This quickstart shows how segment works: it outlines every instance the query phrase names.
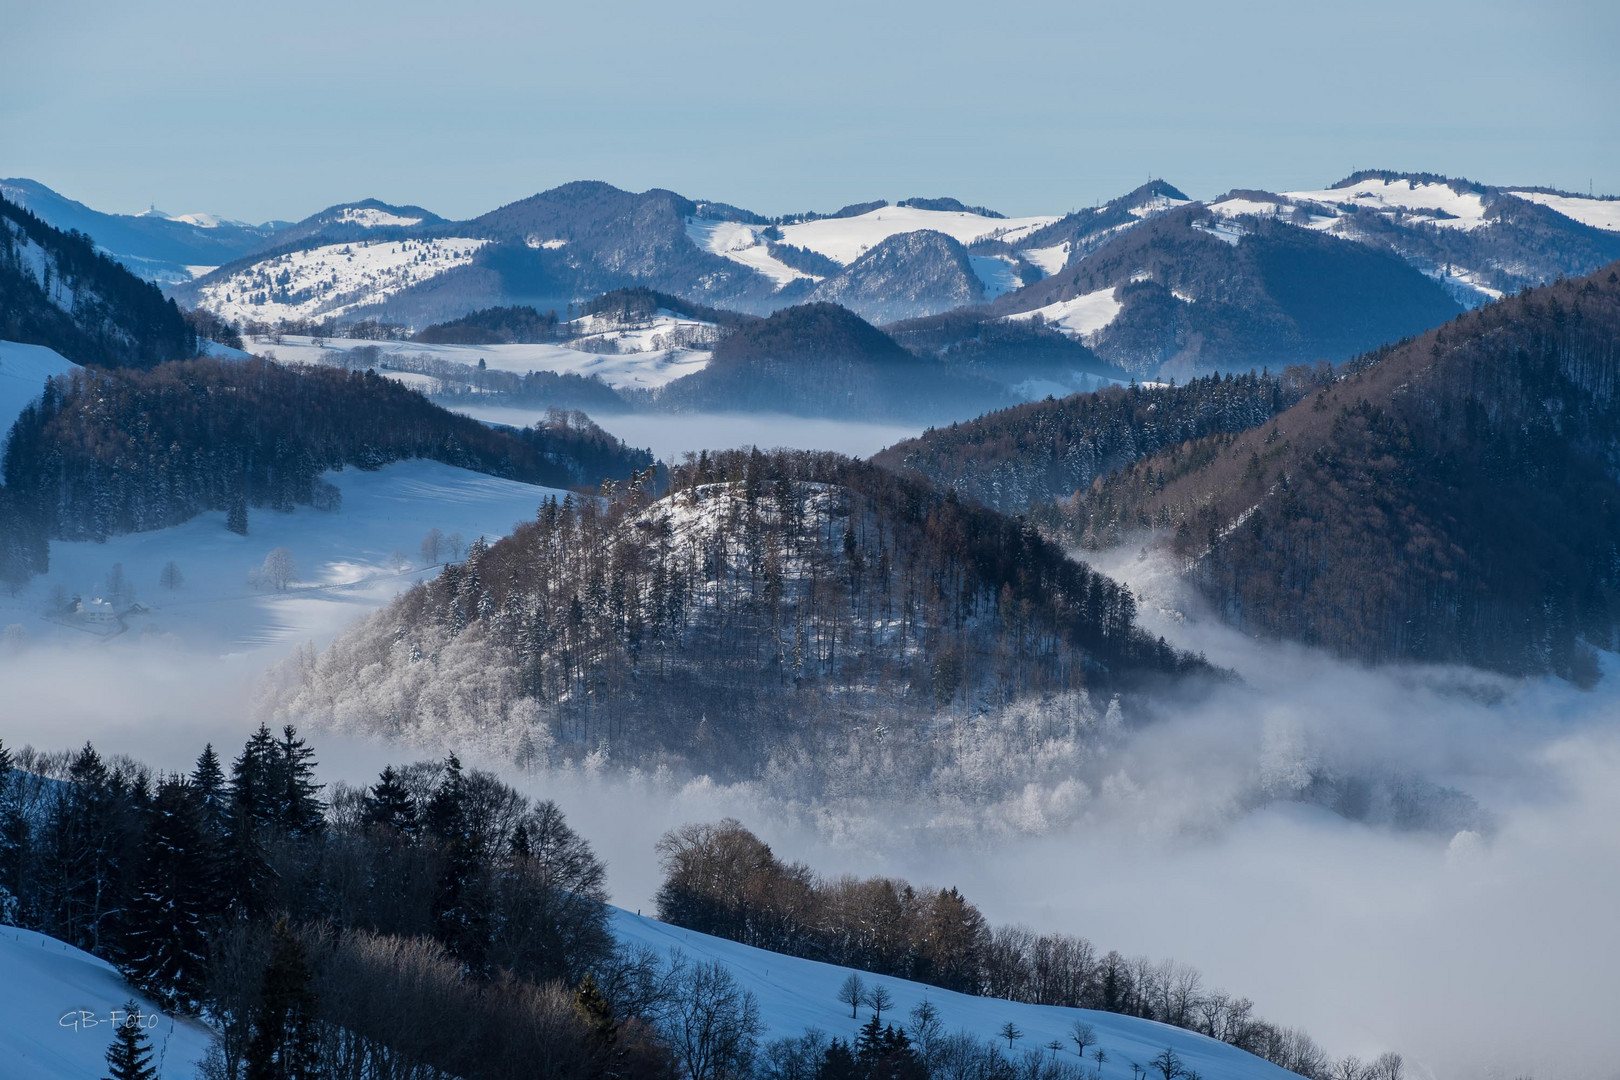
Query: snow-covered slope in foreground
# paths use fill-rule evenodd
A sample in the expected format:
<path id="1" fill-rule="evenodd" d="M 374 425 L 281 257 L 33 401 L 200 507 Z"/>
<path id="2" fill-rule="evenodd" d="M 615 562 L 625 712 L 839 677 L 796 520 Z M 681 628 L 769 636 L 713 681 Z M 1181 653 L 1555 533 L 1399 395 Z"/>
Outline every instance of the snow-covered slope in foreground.
<path id="1" fill-rule="evenodd" d="M 38 933 L 0 926 L 0 1069 L 2 1075 L 33 1080 L 82 1080 L 106 1075 L 105 1054 L 114 1034 L 110 1014 L 134 997 L 144 1013 L 160 1017 L 148 1032 L 153 1049 L 152 1062 L 163 1080 L 191 1080 L 211 1037 L 205 1027 L 190 1021 L 160 1015 L 157 1005 L 141 1000 L 110 964 L 62 942 Z"/>
<path id="2" fill-rule="evenodd" d="M 1101 1068 L 1102 1080 L 1130 1080 L 1146 1069 L 1152 1058 L 1169 1048 L 1204 1080 L 1297 1080 L 1294 1075 L 1262 1059 L 1205 1036 L 1151 1021 L 1104 1012 L 1022 1004 L 955 993 L 913 982 L 862 973 L 867 985 L 882 984 L 896 1000 L 891 1015 L 896 1025 L 908 1025 L 907 1012 L 925 998 L 938 1008 L 945 1028 L 995 1040 L 1009 1020 L 1025 1033 L 1013 1052 L 1053 1053 L 1044 1047 L 1055 1039 L 1064 1045 L 1058 1053 L 1078 1065 L 1068 1033 L 1074 1020 L 1091 1024 L 1108 1059 Z M 808 1028 L 817 1028 L 834 1037 L 851 1038 L 868 1017 L 865 1009 L 858 1020 L 837 1000 L 838 990 L 850 969 L 782 955 L 693 932 L 614 908 L 611 929 L 621 944 L 650 946 L 662 950 L 678 949 L 694 962 L 716 961 L 726 966 L 741 984 L 757 997 L 765 1040 L 802 1034 Z M 1087 1068 L 1097 1067 L 1088 1050 Z"/>

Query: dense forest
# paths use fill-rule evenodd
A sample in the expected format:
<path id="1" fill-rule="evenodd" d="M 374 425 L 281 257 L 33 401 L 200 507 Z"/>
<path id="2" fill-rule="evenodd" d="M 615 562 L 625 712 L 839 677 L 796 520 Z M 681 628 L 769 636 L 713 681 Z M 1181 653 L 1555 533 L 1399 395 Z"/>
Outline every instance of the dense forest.
<path id="1" fill-rule="evenodd" d="M 1093 484 L 1062 510 L 1065 535 L 1084 545 L 1110 544 L 1144 530 L 1175 555 L 1225 618 L 1252 632 L 1301 640 L 1369 661 L 1404 659 L 1464 662 L 1511 672 L 1551 671 L 1585 684 L 1598 676 L 1590 645 L 1612 649 L 1620 623 L 1616 592 L 1620 523 L 1615 442 L 1620 420 L 1616 391 L 1620 362 L 1620 277 L 1620 265 L 1481 308 L 1424 335 L 1368 354 L 1344 368 L 1336 380 L 1262 426 L 1242 434 L 1223 433 L 1167 449 Z"/>
<path id="2" fill-rule="evenodd" d="M 4 463 L 5 488 L 22 540 L 0 548 L 11 559 L 40 549 L 35 538 L 94 539 L 175 525 L 207 510 L 226 510 L 241 530 L 248 529 L 248 507 L 289 510 L 298 504 L 336 510 L 337 489 L 320 478 L 323 471 L 351 466 L 373 469 L 393 461 L 421 457 L 521 481 L 560 487 L 597 484 L 651 466 L 650 455 L 627 447 L 578 414 L 557 414 L 527 430 L 493 429 L 435 406 L 415 391 L 373 373 L 288 367 L 257 359 L 242 362 L 194 359 L 143 370 L 84 369 L 48 383 L 40 400 L 25 409 L 10 432 Z M 46 569 L 38 560 L 5 568 L 8 578 Z"/>
<path id="3" fill-rule="evenodd" d="M 881 451 L 872 460 L 886 467 L 914 472 L 1006 514 L 1030 514 L 1038 523 L 1049 524 L 1055 512 L 1049 504 L 1090 487 L 1093 481 L 1145 456 L 1217 432 L 1236 432 L 1257 426 L 1300 399 L 1313 383 L 1332 380 L 1325 364 L 1319 370 L 1292 369 L 1282 377 L 1261 374 L 1204 376 L 1184 385 L 1113 387 L 1097 392 L 1025 404 L 927 432 Z"/>
<path id="4" fill-rule="evenodd" d="M 981 376 L 954 371 L 937 359 L 917 356 L 850 311 L 830 303 L 816 303 L 789 308 L 741 326 L 720 339 L 707 368 L 669 383 L 655 398 L 659 408 L 687 411 L 760 411 L 857 419 L 881 416 L 966 416 L 1017 400 L 1006 388 Z"/>
<path id="5" fill-rule="evenodd" d="M 809 301 L 839 304 L 874 322 L 889 322 L 929 315 L 981 303 L 985 290 L 962 244 L 946 234 L 928 229 L 896 234 L 872 246 L 858 258 L 817 284 L 808 297 Z"/>
<path id="6" fill-rule="evenodd" d="M 1364 1067 L 1353 1058 L 1335 1062 L 1303 1031 L 1279 1027 L 1254 1015 L 1253 1002 L 1205 986 L 1199 971 L 1184 964 L 1101 951 L 1086 938 L 1059 933 L 1039 934 L 1019 925 L 992 927 L 980 911 L 955 888 L 918 887 L 893 877 L 823 879 L 802 863 L 785 862 L 735 819 L 688 825 L 667 832 L 658 845 L 665 877 L 656 899 L 660 920 L 770 950 L 873 973 L 923 982 L 954 991 L 1032 1003 L 1128 1014 L 1199 1032 L 1262 1057 L 1309 1080 L 1365 1076 Z M 871 1003 L 877 987 L 867 990 L 856 975 L 843 988 L 851 1007 Z M 1083 1058 L 1087 1033 L 1077 1030 Z M 913 1032 L 921 1018 L 911 1015 Z"/>
<path id="7" fill-rule="evenodd" d="M 0 339 L 45 345 L 77 363 L 116 367 L 149 367 L 161 362 L 193 356 L 197 351 L 197 335 L 173 302 L 165 299 L 159 289 L 98 252 L 89 236 L 51 228 L 28 211 L 0 198 Z"/>
<path id="8" fill-rule="evenodd" d="M 814 786 L 841 770 L 849 783 L 876 782 L 895 757 L 924 784 L 944 782 L 961 757 L 984 753 L 975 724 L 993 724 L 1024 701 L 1081 697 L 1074 707 L 1019 712 L 1022 736 L 1102 720 L 1084 698 L 1207 667 L 1137 629 L 1133 595 L 1014 521 L 870 465 L 826 453 L 735 451 L 697 457 L 670 469 L 671 493 L 655 501 L 645 474 L 603 503 L 583 498 L 545 504 L 536 519 L 407 593 L 318 656 L 302 653 L 290 660 L 272 704 L 274 714 L 411 739 L 473 738 L 526 764 L 610 756 L 620 764 L 669 765 L 727 776 L 754 776 L 771 761 Z M 934 737 L 947 722 L 958 736 Z"/>

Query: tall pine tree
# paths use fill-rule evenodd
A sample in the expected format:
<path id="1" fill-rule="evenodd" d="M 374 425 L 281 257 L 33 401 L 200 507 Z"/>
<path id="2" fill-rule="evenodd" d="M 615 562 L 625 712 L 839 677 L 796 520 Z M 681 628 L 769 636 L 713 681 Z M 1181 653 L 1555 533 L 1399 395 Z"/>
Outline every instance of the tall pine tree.
<path id="1" fill-rule="evenodd" d="M 149 1039 L 141 1025 L 142 1016 L 138 1003 L 131 1001 L 124 1006 L 124 1017 L 115 1029 L 113 1041 L 106 1054 L 107 1069 L 104 1080 L 156 1080 L 158 1073 L 151 1060 Z"/>

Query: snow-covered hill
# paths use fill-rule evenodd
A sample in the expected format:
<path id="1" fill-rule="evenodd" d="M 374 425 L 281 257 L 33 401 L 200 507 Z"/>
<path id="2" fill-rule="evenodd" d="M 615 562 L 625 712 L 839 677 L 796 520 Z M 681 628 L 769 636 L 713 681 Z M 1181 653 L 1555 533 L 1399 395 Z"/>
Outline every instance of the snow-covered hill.
<path id="1" fill-rule="evenodd" d="M 1204 1080 L 1297 1080 L 1293 1074 L 1251 1054 L 1205 1036 L 1152 1021 L 1097 1011 L 1031 1005 L 955 993 L 904 980 L 862 973 L 865 983 L 888 988 L 895 1001 L 891 1015 L 897 1025 L 908 1026 L 908 1011 L 926 999 L 939 1010 L 945 1029 L 995 1040 L 1006 1023 L 1013 1022 L 1024 1034 L 1012 1051 L 1020 1057 L 1028 1051 L 1059 1056 L 1078 1065 L 1068 1028 L 1078 1019 L 1091 1024 L 1107 1060 L 1099 1067 L 1088 1052 L 1087 1068 L 1100 1069 L 1101 1080 L 1138 1080 L 1154 1056 L 1169 1048 Z M 620 943 L 682 952 L 690 961 L 722 963 L 757 1000 L 766 1040 L 800 1035 L 814 1027 L 832 1036 L 851 1040 L 868 1015 L 865 1009 L 857 1020 L 838 1000 L 838 989 L 851 970 L 778 954 L 680 928 L 616 908 L 612 910 L 612 931 Z M 1061 1044 L 1061 1050 L 1046 1049 L 1053 1040 Z"/>
<path id="2" fill-rule="evenodd" d="M 343 316 L 358 308 L 373 306 L 402 291 L 472 261 L 474 254 L 489 241 L 468 236 L 427 239 L 336 243 L 275 256 L 236 270 L 226 269 L 202 279 L 197 286 L 198 304 L 227 319 L 269 321 Z"/>
<path id="3" fill-rule="evenodd" d="M 85 1080 L 106 1075 L 105 1055 L 114 1031 L 113 1010 L 121 1010 L 133 997 L 151 1024 L 148 1033 L 153 1050 L 152 1061 L 161 1080 L 192 1080 L 211 1038 L 207 1029 L 193 1021 L 163 1015 L 161 1009 L 135 992 L 110 964 L 60 941 L 35 932 L 0 925 L 0 1065 L 0 1074 L 20 1080 Z"/>

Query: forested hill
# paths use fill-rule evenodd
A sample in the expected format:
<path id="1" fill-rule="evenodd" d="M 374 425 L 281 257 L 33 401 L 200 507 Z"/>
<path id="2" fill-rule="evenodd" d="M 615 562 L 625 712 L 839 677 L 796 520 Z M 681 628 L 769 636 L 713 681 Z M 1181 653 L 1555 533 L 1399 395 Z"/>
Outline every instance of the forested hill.
<path id="1" fill-rule="evenodd" d="M 197 351 L 197 337 L 174 303 L 165 299 L 156 286 L 144 281 L 98 251 L 89 237 L 52 228 L 24 209 L 0 197 L 0 339 L 43 345 L 80 364 L 148 367 L 163 361 L 193 356 Z"/>
<path id="2" fill-rule="evenodd" d="M 673 492 L 656 502 L 642 486 L 627 487 L 606 505 L 587 499 L 544 507 L 537 520 L 410 592 L 316 657 L 295 658 L 273 712 L 348 729 L 426 740 L 470 740 L 525 762 L 602 756 L 623 764 L 688 766 L 729 776 L 757 775 L 769 765 L 821 783 L 836 770 L 944 768 L 974 740 L 940 740 L 937 723 L 996 712 L 1030 697 L 1129 687 L 1146 678 L 1205 670 L 1205 665 L 1138 630 L 1131 591 L 1075 561 L 1019 523 L 867 464 L 829 453 L 734 451 L 703 457 L 671 470 Z M 1039 724 L 1062 711 L 1023 718 Z"/>
<path id="3" fill-rule="evenodd" d="M 1284 377 L 1261 374 L 1205 376 L 1184 385 L 1111 387 L 1101 391 L 1028 403 L 927 432 L 881 451 L 872 460 L 887 468 L 910 471 L 1006 514 L 1029 514 L 1038 521 L 1049 521 L 1054 511 L 1048 504 L 1090 487 L 1093 481 L 1124 465 L 1165 448 L 1218 432 L 1236 433 L 1262 423 L 1301 398 L 1312 381 L 1331 379 L 1325 364 L 1319 369 L 1293 369 Z"/>
<path id="4" fill-rule="evenodd" d="M 327 368 L 292 368 L 257 359 L 242 362 L 196 359 L 145 369 L 88 369 L 50 382 L 41 400 L 25 409 L 12 429 L 4 462 L 6 491 L 21 517 L 43 535 L 64 539 L 93 539 L 174 525 L 206 510 L 237 510 L 246 529 L 248 506 L 284 510 L 311 503 L 331 509 L 337 490 L 319 478 L 323 471 L 350 466 L 373 469 L 391 461 L 420 457 L 536 484 L 565 487 L 624 477 L 651 464 L 650 454 L 626 447 L 579 414 L 560 414 L 526 431 L 493 429 L 437 406 L 391 379 Z"/>
<path id="5" fill-rule="evenodd" d="M 1566 280 L 1469 313 L 1429 333 L 1359 358 L 1337 380 L 1258 429 L 1170 448 L 1098 483 L 1065 510 L 1066 532 L 1087 544 L 1112 544 L 1145 529 L 1187 566 L 1187 571 L 1225 617 L 1253 633 L 1298 639 L 1366 660 L 1459 661 L 1512 672 L 1552 671 L 1582 682 L 1596 677 L 1596 660 L 1583 642 L 1613 649 L 1620 624 L 1620 454 L 1620 267 L 1619 263 L 1584 278 Z"/>
<path id="6" fill-rule="evenodd" d="M 859 418 L 882 416 L 932 417 L 970 415 L 1017 400 L 1003 387 L 977 374 L 960 372 L 931 357 L 919 357 L 901 347 L 894 339 L 848 310 L 828 302 L 792 307 L 741 325 L 719 340 L 708 367 L 669 383 L 656 399 L 663 408 L 699 411 L 760 411 Z"/>

